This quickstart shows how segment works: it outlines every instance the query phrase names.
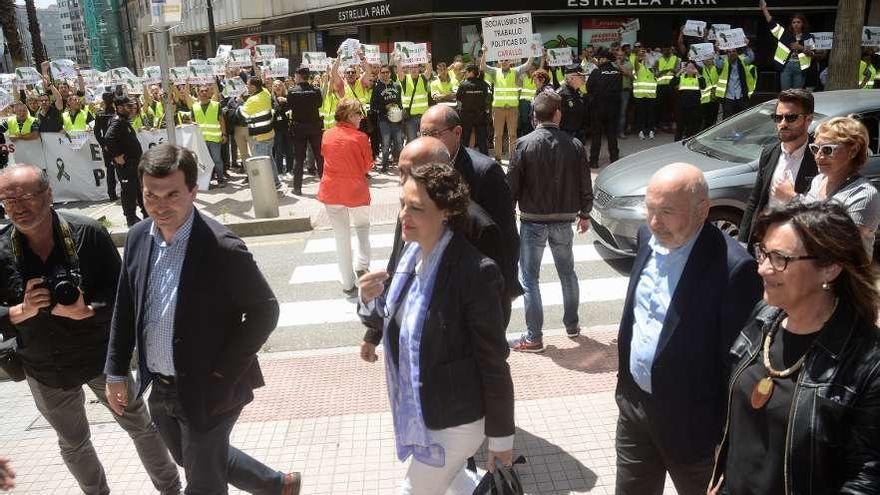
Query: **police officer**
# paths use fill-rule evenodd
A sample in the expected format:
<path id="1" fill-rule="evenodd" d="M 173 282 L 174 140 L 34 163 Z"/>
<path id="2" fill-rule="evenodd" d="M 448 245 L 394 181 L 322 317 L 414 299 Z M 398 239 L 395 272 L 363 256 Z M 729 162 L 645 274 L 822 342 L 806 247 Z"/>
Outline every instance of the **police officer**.
<path id="1" fill-rule="evenodd" d="M 612 63 L 612 57 L 606 48 L 600 48 L 596 55 L 598 68 L 590 74 L 587 85 L 590 102 L 591 128 L 592 132 L 589 163 L 591 168 L 598 168 L 598 160 L 601 147 L 602 135 L 606 136 L 610 159 L 612 163 L 620 157 L 617 143 L 618 135 L 617 131 L 620 111 L 620 103 L 622 88 L 622 75 L 620 69 Z"/>
<path id="2" fill-rule="evenodd" d="M 306 152 L 306 146 L 310 144 L 314 154 L 319 175 L 323 174 L 323 158 L 321 154 L 322 122 L 319 110 L 323 102 L 321 91 L 310 83 L 310 69 L 305 66 L 299 66 L 294 75 L 294 85 L 288 90 L 286 104 L 291 116 L 289 125 L 292 138 L 294 151 L 293 188 L 295 195 L 302 195 L 303 168 Z"/>
<path id="3" fill-rule="evenodd" d="M 106 134 L 112 121 L 116 114 L 114 101 L 115 97 L 113 93 L 109 92 L 102 93 L 103 109 L 95 118 L 94 131 L 94 135 L 101 148 L 106 171 L 108 197 L 112 201 L 116 201 L 118 198 L 116 190 L 117 183 L 116 174 L 116 168 L 111 157 L 107 151 L 106 146 Z"/>
<path id="4" fill-rule="evenodd" d="M 561 106 L 562 116 L 559 127 L 570 135 L 583 143 L 585 134 L 584 130 L 586 125 L 586 104 L 583 94 L 580 90 L 585 83 L 585 77 L 580 64 L 572 64 L 564 68 L 564 80 L 556 92 L 561 98 Z"/>
<path id="5" fill-rule="evenodd" d="M 466 79 L 459 84 L 456 94 L 456 98 L 460 106 L 461 122 L 462 126 L 461 145 L 465 147 L 469 145 L 472 133 L 475 134 L 475 146 L 482 154 L 488 154 L 488 129 L 490 89 L 488 84 L 480 75 L 479 68 L 474 64 L 470 64 L 465 69 Z"/>
<path id="6" fill-rule="evenodd" d="M 131 112 L 135 110 L 135 105 L 128 96 L 118 96 L 115 100 L 117 116 L 111 121 L 105 137 L 105 147 L 107 152 L 116 166 L 122 193 L 121 198 L 123 212 L 128 226 L 132 226 L 140 220 L 136 213 L 137 207 L 140 207 L 143 216 L 146 217 L 137 169 L 142 153 L 141 145 L 134 130 L 130 124 Z"/>

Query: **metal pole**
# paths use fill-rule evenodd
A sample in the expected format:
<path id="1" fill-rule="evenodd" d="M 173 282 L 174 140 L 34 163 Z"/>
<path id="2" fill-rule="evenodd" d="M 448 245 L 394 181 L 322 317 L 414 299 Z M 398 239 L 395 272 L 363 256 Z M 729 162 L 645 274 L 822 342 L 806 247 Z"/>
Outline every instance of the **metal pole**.
<path id="1" fill-rule="evenodd" d="M 206 58 L 210 57 L 210 56 L 216 52 L 217 46 L 217 38 L 214 21 L 212 0 L 207 0 L 206 5 L 208 23 L 209 35 L 209 43 L 208 50 L 206 50 Z"/>
<path id="2" fill-rule="evenodd" d="M 157 33 L 159 40 L 157 47 L 159 54 L 159 58 L 162 82 L 162 89 L 164 96 L 165 119 L 167 135 L 167 142 L 170 144 L 176 144 L 176 140 L 174 116 L 172 109 L 172 103 L 171 86 L 169 76 L 169 63 L 167 50 L 170 46 L 170 38 L 168 28 L 164 26 L 160 26 Z"/>

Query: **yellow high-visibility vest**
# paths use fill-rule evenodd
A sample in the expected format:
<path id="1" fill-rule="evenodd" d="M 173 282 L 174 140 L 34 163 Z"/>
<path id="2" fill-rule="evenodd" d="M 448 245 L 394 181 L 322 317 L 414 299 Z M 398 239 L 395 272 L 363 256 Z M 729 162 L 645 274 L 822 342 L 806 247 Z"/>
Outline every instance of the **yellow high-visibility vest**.
<path id="1" fill-rule="evenodd" d="M 196 102 L 193 106 L 193 114 L 195 121 L 202 133 L 205 141 L 218 143 L 222 142 L 222 135 L 219 117 L 220 111 L 220 106 L 219 102 L 211 100 L 208 104 L 207 111 L 203 109 L 202 103 Z"/>
<path id="2" fill-rule="evenodd" d="M 635 66 L 635 77 L 633 83 L 633 97 L 639 99 L 647 98 L 648 99 L 656 99 L 657 81 L 653 72 L 642 63 L 637 63 Z"/>
<path id="3" fill-rule="evenodd" d="M 536 92 L 537 88 L 532 78 L 528 77 L 524 77 L 522 83 L 522 87 L 520 95 L 520 100 L 532 102 L 536 96 Z"/>
<path id="4" fill-rule="evenodd" d="M 705 82 L 705 86 L 701 93 L 701 103 L 709 103 L 713 100 L 714 94 L 714 90 L 718 82 L 718 72 L 717 67 L 713 64 L 703 66 L 702 72 Z"/>
<path id="5" fill-rule="evenodd" d="M 661 86 L 670 84 L 670 83 L 674 76 L 670 74 L 663 75 L 664 72 L 669 71 L 675 72 L 680 62 L 678 56 L 674 55 L 670 58 L 662 57 L 657 61 L 658 74 L 660 74 L 657 79 L 657 84 Z"/>
<path id="6" fill-rule="evenodd" d="M 372 87 L 368 89 L 364 89 L 359 79 L 353 86 L 344 81 L 344 87 L 345 97 L 357 99 L 362 105 L 362 111 L 365 116 L 370 108 L 369 104 L 372 96 Z"/>
<path id="7" fill-rule="evenodd" d="M 319 109 L 319 113 L 322 118 L 324 131 L 335 126 L 335 113 L 338 102 L 338 97 L 334 91 L 331 88 L 324 97 L 321 107 Z"/>
<path id="8" fill-rule="evenodd" d="M 80 109 L 75 118 L 71 120 L 71 115 L 69 111 L 63 112 L 62 117 L 64 130 L 68 132 L 75 131 L 84 131 L 88 129 L 87 121 L 89 112 L 84 109 Z"/>
<path id="9" fill-rule="evenodd" d="M 776 23 L 774 27 L 771 29 L 771 33 L 777 40 L 777 46 L 774 55 L 774 61 L 782 65 L 786 64 L 790 55 L 791 51 L 781 40 L 785 30 L 780 24 Z M 811 58 L 803 53 L 799 53 L 798 56 L 799 66 L 801 70 L 807 70 L 811 64 Z"/>
<path id="10" fill-rule="evenodd" d="M 419 116 L 423 114 L 427 111 L 429 104 L 428 98 L 429 94 L 423 77 L 420 74 L 414 84 L 411 74 L 407 74 L 403 86 L 402 102 L 404 106 L 404 110 L 409 109 L 410 116 Z"/>
<path id="11" fill-rule="evenodd" d="M 868 79 L 863 89 L 873 89 L 876 72 L 872 64 L 869 64 L 862 60 L 859 66 L 859 77 L 858 84 L 860 85 L 866 78 Z"/>
<path id="12" fill-rule="evenodd" d="M 492 107 L 501 108 L 518 107 L 520 89 L 517 85 L 517 72 L 513 69 L 509 69 L 505 77 L 502 68 L 495 68 L 493 77 L 494 85 L 494 94 Z"/>
<path id="13" fill-rule="evenodd" d="M 247 123 L 249 135 L 258 141 L 265 141 L 274 138 L 272 97 L 268 91 L 264 88 L 259 93 L 249 96 L 239 110 Z"/>
<path id="14" fill-rule="evenodd" d="M 431 93 L 438 93 L 442 95 L 457 94 L 458 81 L 453 72 L 448 72 L 449 80 L 445 83 L 437 77 L 432 80 L 430 84 L 431 89 Z"/>
<path id="15" fill-rule="evenodd" d="M 746 80 L 746 84 L 749 98 L 755 92 L 757 75 L 755 67 L 750 64 L 746 64 L 744 55 L 739 55 L 740 59 L 743 66 Z M 722 69 L 720 73 L 716 87 L 716 97 L 720 98 L 724 98 L 726 94 L 730 65 L 728 57 L 724 57 Z"/>
<path id="16" fill-rule="evenodd" d="M 32 116 L 28 115 L 24 123 L 20 127 L 16 117 L 14 115 L 7 118 L 7 128 L 10 137 L 20 137 L 31 133 L 33 124 L 37 120 Z"/>

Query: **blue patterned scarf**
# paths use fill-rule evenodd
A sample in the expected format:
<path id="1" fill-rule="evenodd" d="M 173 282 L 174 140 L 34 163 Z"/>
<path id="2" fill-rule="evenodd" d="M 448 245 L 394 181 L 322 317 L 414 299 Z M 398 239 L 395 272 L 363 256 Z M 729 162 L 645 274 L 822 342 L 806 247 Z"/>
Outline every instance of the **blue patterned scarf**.
<path id="1" fill-rule="evenodd" d="M 397 454 L 400 461 L 405 461 L 411 454 L 419 461 L 432 467 L 443 467 L 445 463 L 445 451 L 441 445 L 433 442 L 424 421 L 420 400 L 420 354 L 421 338 L 439 267 L 442 256 L 452 236 L 452 232 L 447 229 L 417 273 L 416 268 L 421 256 L 421 247 L 416 243 L 410 243 L 405 246 L 389 289 L 386 301 L 386 312 L 385 331 L 401 306 L 405 312 L 401 317 L 398 364 L 394 364 L 389 339 L 385 338 L 386 379 L 394 425 Z"/>

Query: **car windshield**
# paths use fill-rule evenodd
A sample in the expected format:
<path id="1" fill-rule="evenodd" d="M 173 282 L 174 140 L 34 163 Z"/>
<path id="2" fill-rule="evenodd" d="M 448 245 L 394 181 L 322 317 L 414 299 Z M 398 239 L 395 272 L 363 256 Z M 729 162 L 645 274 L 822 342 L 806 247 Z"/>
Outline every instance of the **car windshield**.
<path id="1" fill-rule="evenodd" d="M 750 163 L 758 159 L 764 146 L 773 142 L 778 138 L 775 124 L 770 117 L 774 112 L 776 103 L 774 101 L 760 105 L 741 113 L 698 135 L 687 144 L 690 150 L 721 160 L 736 163 Z M 822 120 L 825 116 L 817 113 L 814 117 L 814 122 Z"/>

